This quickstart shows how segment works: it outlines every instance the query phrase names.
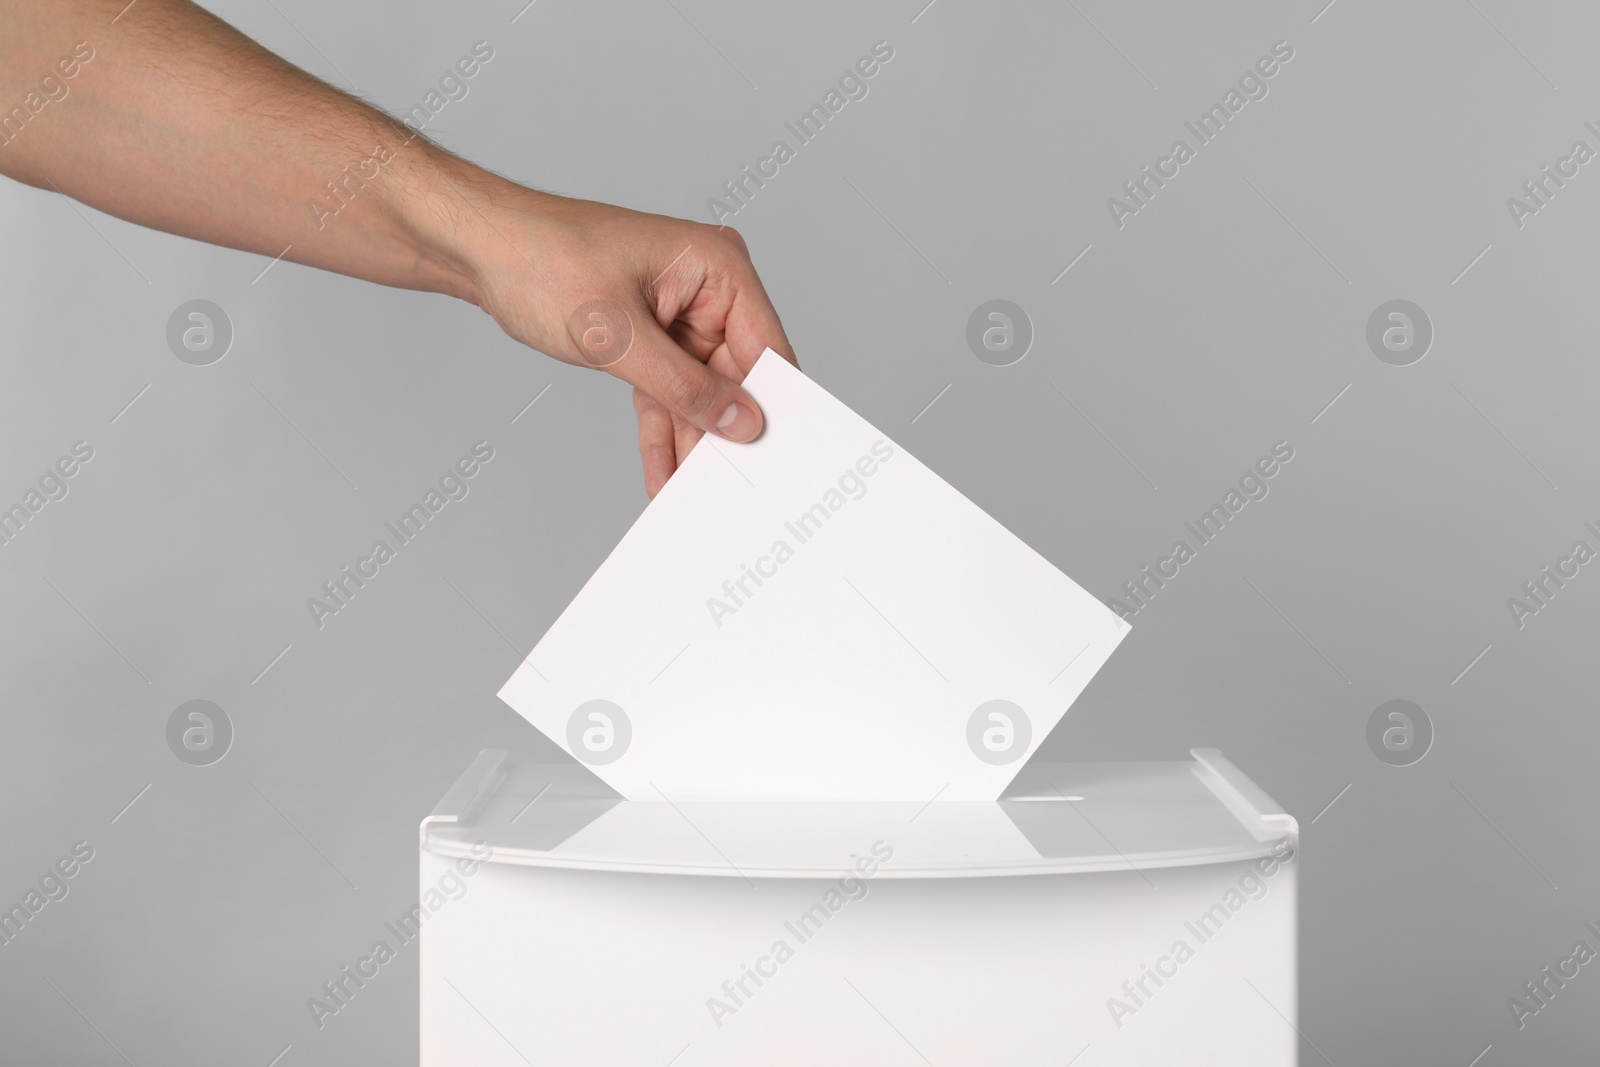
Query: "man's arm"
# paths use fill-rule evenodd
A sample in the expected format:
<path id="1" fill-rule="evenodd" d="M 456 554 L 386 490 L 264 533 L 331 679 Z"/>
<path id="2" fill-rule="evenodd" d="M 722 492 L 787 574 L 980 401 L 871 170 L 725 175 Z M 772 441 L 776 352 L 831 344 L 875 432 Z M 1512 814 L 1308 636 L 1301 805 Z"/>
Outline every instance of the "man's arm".
<path id="1" fill-rule="evenodd" d="M 792 358 L 787 339 L 736 232 L 540 193 L 487 172 L 439 148 L 392 118 L 297 69 L 186 0 L 19 0 L 0 0 L 0 173 L 153 228 L 391 285 L 450 294 L 481 306 L 514 338 L 564 361 L 603 368 L 634 385 L 647 490 L 653 496 L 704 431 L 742 442 L 758 434 L 762 420 L 755 402 L 737 385 L 766 345 Z"/>

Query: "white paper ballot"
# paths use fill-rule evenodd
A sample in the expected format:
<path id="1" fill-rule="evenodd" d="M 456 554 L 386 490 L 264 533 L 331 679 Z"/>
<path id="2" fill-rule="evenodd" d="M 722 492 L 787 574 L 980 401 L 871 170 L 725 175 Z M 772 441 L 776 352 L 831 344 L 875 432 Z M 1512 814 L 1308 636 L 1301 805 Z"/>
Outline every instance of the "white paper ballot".
<path id="1" fill-rule="evenodd" d="M 1126 623 L 900 447 L 769 349 L 743 383 L 765 412 L 765 431 L 750 445 L 705 437 L 498 694 L 502 699 L 629 800 L 995 800 L 1129 630 Z"/>

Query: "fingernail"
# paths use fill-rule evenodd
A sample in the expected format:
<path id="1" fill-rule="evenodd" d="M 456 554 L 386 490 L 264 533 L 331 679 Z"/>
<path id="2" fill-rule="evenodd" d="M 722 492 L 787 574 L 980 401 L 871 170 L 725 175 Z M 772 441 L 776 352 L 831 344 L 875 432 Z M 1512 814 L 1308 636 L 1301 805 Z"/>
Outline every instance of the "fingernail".
<path id="1" fill-rule="evenodd" d="M 740 402 L 734 402 L 729 405 L 716 422 L 716 430 L 723 436 L 733 441 L 742 442 L 748 441 L 756 435 L 760 427 L 760 417 L 754 409 Z"/>

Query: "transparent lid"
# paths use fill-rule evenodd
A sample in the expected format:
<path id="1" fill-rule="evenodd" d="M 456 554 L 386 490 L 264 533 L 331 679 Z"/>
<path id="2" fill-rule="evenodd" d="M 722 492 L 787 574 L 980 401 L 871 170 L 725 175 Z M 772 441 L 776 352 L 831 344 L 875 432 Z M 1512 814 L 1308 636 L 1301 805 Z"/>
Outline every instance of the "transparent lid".
<path id="1" fill-rule="evenodd" d="M 817 803 L 626 801 L 578 765 L 510 761 L 505 750 L 484 750 L 421 825 L 421 847 L 442 856 L 486 858 L 495 863 L 576 869 L 730 877 L 836 878 L 870 863 L 873 877 L 926 878 L 1140 870 L 1262 858 L 1298 835 L 1296 821 L 1215 749 L 1194 749 L 1188 761 L 1092 763 L 1029 763 L 1002 799 L 995 802 L 821 802 Z"/>

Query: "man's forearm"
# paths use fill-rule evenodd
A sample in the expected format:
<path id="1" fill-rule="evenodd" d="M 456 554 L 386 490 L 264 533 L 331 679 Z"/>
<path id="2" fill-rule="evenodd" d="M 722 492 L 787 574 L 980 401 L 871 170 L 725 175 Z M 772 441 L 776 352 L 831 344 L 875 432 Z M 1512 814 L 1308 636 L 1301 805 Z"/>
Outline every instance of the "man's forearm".
<path id="1" fill-rule="evenodd" d="M 332 270 L 383 284 L 445 293 L 477 303 L 514 339 L 566 362 L 600 368 L 634 386 L 647 491 L 653 495 L 706 431 L 736 442 L 752 440 L 762 429 L 759 408 L 739 384 L 768 345 L 792 359 L 792 351 L 740 237 L 728 229 L 545 194 L 500 178 L 438 148 L 406 126 L 287 63 L 184 0 L 40 0 L 0 0 L 0 174 L 57 191 L 134 222 L 193 238 Z"/>
<path id="2" fill-rule="evenodd" d="M 462 235 L 491 227 L 483 213 L 503 197 L 538 197 L 444 152 L 393 119 L 283 61 L 200 8 L 173 0 L 87 0 L 46 3 L 0 0 L 0 173 L 40 187 L 54 189 L 130 221 L 218 244 L 284 258 L 387 284 L 478 299 Z"/>

